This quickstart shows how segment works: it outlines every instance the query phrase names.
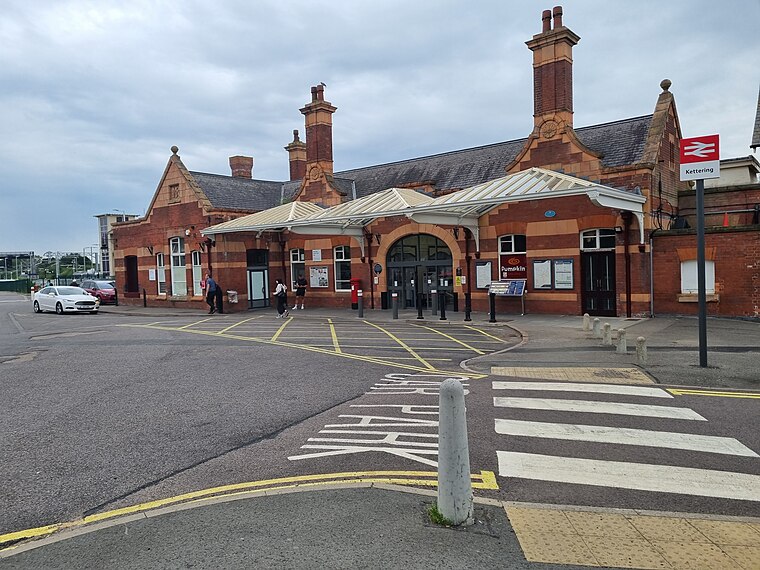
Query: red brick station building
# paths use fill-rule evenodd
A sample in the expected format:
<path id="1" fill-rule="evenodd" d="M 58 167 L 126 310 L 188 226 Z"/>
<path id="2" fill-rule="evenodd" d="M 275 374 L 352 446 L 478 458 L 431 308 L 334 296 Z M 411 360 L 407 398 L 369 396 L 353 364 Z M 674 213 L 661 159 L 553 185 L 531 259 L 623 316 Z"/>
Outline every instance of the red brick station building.
<path id="1" fill-rule="evenodd" d="M 245 156 L 230 157 L 231 176 L 188 171 L 175 146 L 145 216 L 114 226 L 115 274 L 123 303 L 205 309 L 201 279 L 209 270 L 226 293 L 225 312 L 269 307 L 276 277 L 291 285 L 301 274 L 308 280 L 307 307 L 351 307 L 352 288 L 362 290 L 366 309 L 387 310 L 395 296 L 402 308 L 430 307 L 444 297 L 449 311 L 489 311 L 489 290 L 516 294 L 495 296 L 496 313 L 538 313 L 613 316 L 650 316 L 658 314 L 697 314 L 695 190 L 679 178 L 679 143 L 682 132 L 669 80 L 663 80 L 652 114 L 581 128 L 573 126 L 572 50 L 581 38 L 563 24 L 561 7 L 543 11 L 542 30 L 526 43 L 533 54 L 534 128 L 526 138 L 339 172 L 333 170 L 332 117 L 337 108 L 325 99 L 324 86 L 311 87 L 311 100 L 300 111 L 305 117 L 305 144 L 297 134 L 285 148 L 289 156 L 290 181 L 265 181 L 252 178 L 253 158 Z M 706 189 L 706 275 L 709 315 L 760 317 L 760 190 L 757 161 L 752 156 L 723 162 L 723 169 L 734 178 L 725 186 Z"/>

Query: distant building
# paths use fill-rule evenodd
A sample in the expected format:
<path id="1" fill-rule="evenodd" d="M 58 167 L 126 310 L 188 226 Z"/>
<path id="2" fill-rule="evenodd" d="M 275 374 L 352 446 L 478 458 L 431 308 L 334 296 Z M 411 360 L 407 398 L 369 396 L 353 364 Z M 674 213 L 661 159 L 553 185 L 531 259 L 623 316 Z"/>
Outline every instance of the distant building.
<path id="1" fill-rule="evenodd" d="M 99 240 L 100 272 L 104 277 L 113 275 L 114 259 L 114 249 L 111 237 L 111 231 L 114 224 L 138 218 L 139 216 L 135 214 L 115 213 L 107 213 L 94 216 L 98 219 L 99 235 Z"/>
<path id="2" fill-rule="evenodd" d="M 231 177 L 188 171 L 175 147 L 145 216 L 113 228 L 116 274 L 126 302 L 139 302 L 143 290 L 149 305 L 202 306 L 201 275 L 209 269 L 224 289 L 236 289 L 240 303 L 227 309 L 238 310 L 268 306 L 275 277 L 293 282 L 302 273 L 310 283 L 310 306 L 350 307 L 352 289 L 362 288 L 366 307 L 387 308 L 394 293 L 405 308 L 430 307 L 436 297 L 445 297 L 450 309 L 489 310 L 489 285 L 513 283 L 510 292 L 523 292 L 526 312 L 620 316 L 649 315 L 661 294 L 671 312 L 694 312 L 694 304 L 679 303 L 681 263 L 696 259 L 693 249 L 673 248 L 659 241 L 675 222 L 686 225 L 689 212 L 681 213 L 681 196 L 689 197 L 689 185 L 679 181 L 680 125 L 669 80 L 664 80 L 652 114 L 581 128 L 573 127 L 572 49 L 581 38 L 564 25 L 561 7 L 542 14 L 542 30 L 526 43 L 533 54 L 534 127 L 526 138 L 339 172 L 333 170 L 332 115 L 338 109 L 325 99 L 323 84 L 311 88 L 311 101 L 299 110 L 305 116 L 306 140 L 301 143 L 297 132 L 289 145 L 290 181 L 261 181 L 252 178 L 253 157 L 230 157 Z M 715 314 L 753 314 L 751 303 L 740 297 L 711 305 Z M 519 311 L 520 300 L 511 296 L 497 297 L 497 313 Z"/>

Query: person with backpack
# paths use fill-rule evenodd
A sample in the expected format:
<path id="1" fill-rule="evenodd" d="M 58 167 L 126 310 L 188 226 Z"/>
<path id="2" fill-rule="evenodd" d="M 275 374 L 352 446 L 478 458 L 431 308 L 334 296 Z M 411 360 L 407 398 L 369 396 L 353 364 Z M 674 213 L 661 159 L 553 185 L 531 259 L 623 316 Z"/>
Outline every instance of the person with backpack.
<path id="1" fill-rule="evenodd" d="M 278 278 L 276 281 L 276 287 L 273 294 L 277 301 L 277 310 L 278 314 L 276 318 L 283 318 L 288 316 L 289 312 L 287 308 L 287 288 L 282 280 Z"/>
<path id="2" fill-rule="evenodd" d="M 216 310 L 215 305 L 215 301 L 217 289 L 217 285 L 216 283 L 209 273 L 206 273 L 204 283 L 205 283 L 206 301 L 209 306 L 209 310 L 208 314 L 213 314 Z"/>

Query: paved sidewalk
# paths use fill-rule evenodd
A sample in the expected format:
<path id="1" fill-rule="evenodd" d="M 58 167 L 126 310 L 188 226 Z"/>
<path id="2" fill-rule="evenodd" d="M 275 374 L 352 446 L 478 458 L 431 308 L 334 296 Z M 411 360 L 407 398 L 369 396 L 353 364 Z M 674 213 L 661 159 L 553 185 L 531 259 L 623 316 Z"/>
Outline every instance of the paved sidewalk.
<path id="1" fill-rule="evenodd" d="M 661 513 L 478 501 L 475 525 L 461 530 L 432 525 L 425 512 L 435 500 L 435 492 L 361 482 L 349 486 L 301 487 L 230 493 L 143 511 L 90 524 L 78 522 L 34 542 L 20 542 L 0 553 L 0 570 L 12 568 L 424 568 L 574 569 L 583 567 L 757 569 L 760 558 L 760 520 Z M 671 385 L 690 385 L 738 390 L 760 388 L 760 323 L 725 319 L 708 320 L 708 368 L 699 368 L 696 318 L 608 319 L 613 330 L 625 327 L 631 348 L 637 336 L 647 337 L 649 363 L 638 366 L 634 349 L 623 355 L 582 329 L 581 316 L 504 315 L 491 324 L 485 314 L 473 313 L 470 324 L 480 327 L 512 327 L 523 335 L 523 343 L 506 350 L 469 360 L 465 365 L 468 370 L 491 373 L 493 367 L 570 374 L 593 368 L 620 375 L 622 370 L 634 370 L 629 377 Z M 199 311 L 103 306 L 102 312 L 127 316 L 207 316 Z M 294 318 L 358 319 L 357 311 L 309 309 L 294 312 Z M 426 313 L 425 322 L 442 326 L 463 322 L 463 313 L 449 313 L 447 322 Z M 393 320 L 390 311 L 365 311 L 364 319 L 377 322 Z M 417 322 L 416 313 L 404 312 L 400 319 Z"/>

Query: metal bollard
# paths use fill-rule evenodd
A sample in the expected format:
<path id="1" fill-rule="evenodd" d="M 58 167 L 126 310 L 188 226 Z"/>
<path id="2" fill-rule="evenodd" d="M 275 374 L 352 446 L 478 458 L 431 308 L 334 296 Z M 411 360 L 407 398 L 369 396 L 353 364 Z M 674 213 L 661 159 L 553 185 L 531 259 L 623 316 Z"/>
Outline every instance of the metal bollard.
<path id="1" fill-rule="evenodd" d="M 455 525 L 473 525 L 473 497 L 471 481 L 464 392 L 462 385 L 457 379 L 448 378 L 441 383 L 439 401 L 438 499 L 437 506 L 440 513 Z"/>
<path id="2" fill-rule="evenodd" d="M 359 319 L 364 317 L 363 306 L 363 292 L 360 288 L 357 292 L 358 298 L 358 315 Z"/>
<path id="3" fill-rule="evenodd" d="M 446 315 L 446 301 L 447 299 L 445 290 L 444 292 L 443 290 L 439 296 L 440 312 L 440 316 L 439 320 L 447 320 Z"/>
<path id="4" fill-rule="evenodd" d="M 594 318 L 593 321 L 593 337 L 597 339 L 602 337 L 600 327 L 600 319 L 598 318 Z"/>
<path id="5" fill-rule="evenodd" d="M 639 336 L 636 341 L 636 346 L 637 362 L 641 367 L 647 364 L 648 357 L 647 353 L 646 340 L 644 336 Z"/>
<path id="6" fill-rule="evenodd" d="M 583 331 L 589 331 L 591 327 L 590 316 L 587 312 L 583 316 L 583 325 L 582 327 Z"/>
<path id="7" fill-rule="evenodd" d="M 469 293 L 465 293 L 465 316 L 464 321 L 468 322 L 472 320 L 471 317 L 471 312 L 472 308 L 471 301 L 471 294 Z"/>
<path id="8" fill-rule="evenodd" d="M 438 306 L 439 300 L 438 296 L 437 291 L 436 289 L 431 289 L 430 294 L 431 292 L 432 310 L 431 315 L 436 317 L 438 310 Z"/>
<path id="9" fill-rule="evenodd" d="M 492 323 L 498 322 L 496 320 L 495 297 L 495 293 L 489 293 L 489 310 L 490 308 L 489 322 Z"/>
<path id="10" fill-rule="evenodd" d="M 626 333 L 625 329 L 618 329 L 618 335 L 617 333 L 618 340 L 616 350 L 617 353 L 622 354 L 627 354 L 627 346 Z"/>
<path id="11" fill-rule="evenodd" d="M 392 294 L 392 319 L 396 320 L 399 318 L 398 295 L 398 293 L 394 292 Z"/>
<path id="12" fill-rule="evenodd" d="M 423 310 L 423 294 L 420 290 L 416 296 L 418 313 L 417 318 L 418 320 L 422 320 L 424 319 Z"/>
<path id="13" fill-rule="evenodd" d="M 144 288 L 142 289 L 143 305 L 145 307 L 147 307 L 147 303 L 146 290 Z"/>
<path id="14" fill-rule="evenodd" d="M 603 326 L 603 344 L 608 346 L 612 345 L 611 332 L 611 326 L 609 322 L 605 322 Z"/>

